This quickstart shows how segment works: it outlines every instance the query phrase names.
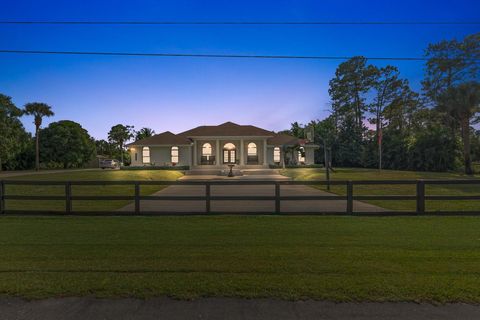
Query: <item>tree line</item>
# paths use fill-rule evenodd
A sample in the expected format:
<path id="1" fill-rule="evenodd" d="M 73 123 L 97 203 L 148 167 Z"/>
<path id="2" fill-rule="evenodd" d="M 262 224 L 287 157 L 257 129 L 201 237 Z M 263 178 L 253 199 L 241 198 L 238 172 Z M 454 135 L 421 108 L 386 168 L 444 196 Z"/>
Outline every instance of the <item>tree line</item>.
<path id="1" fill-rule="evenodd" d="M 122 163 L 128 164 L 130 160 L 128 154 L 125 150 L 125 143 L 133 138 L 140 139 L 154 135 L 154 130 L 147 128 L 143 128 L 136 132 L 133 126 L 119 124 L 112 127 L 108 134 L 108 141 L 102 140 L 96 140 L 78 123 L 68 120 L 63 120 L 51 123 L 45 128 L 41 128 L 44 117 L 55 116 L 51 106 L 45 103 L 35 102 L 26 104 L 23 109 L 17 108 L 10 97 L 0 93 L 0 170 L 16 170 L 48 168 L 81 168 L 86 166 L 99 155 L 110 158 L 121 159 Z M 33 122 L 35 126 L 35 135 L 33 136 L 26 131 L 21 121 L 21 116 L 33 116 Z"/>
<path id="2" fill-rule="evenodd" d="M 443 171 L 456 169 L 462 166 L 467 174 L 473 174 L 472 160 L 480 161 L 480 131 L 473 126 L 480 121 L 480 85 L 479 81 L 480 63 L 480 32 L 459 40 L 445 40 L 428 46 L 425 52 L 426 62 L 421 91 L 416 93 L 411 87 L 408 80 L 402 77 L 398 68 L 391 65 L 380 67 L 369 63 L 366 58 L 358 56 L 340 64 L 329 84 L 330 114 L 326 119 L 313 121 L 305 126 L 295 122 L 287 132 L 301 138 L 309 137 L 322 147 L 316 153 L 316 163 L 324 163 L 324 154 L 334 166 L 365 167 L 429 171 Z M 36 168 L 77 168 L 86 166 L 97 155 L 118 159 L 125 164 L 129 164 L 130 160 L 124 144 L 133 139 L 137 140 L 151 136 L 155 133 L 151 128 L 145 128 L 135 131 L 133 126 L 120 124 L 113 126 L 108 133 L 108 140 L 94 140 L 79 123 L 67 120 L 50 123 L 48 127 L 41 128 L 43 118 L 54 116 L 51 105 L 39 102 L 27 103 L 23 109 L 16 107 L 9 96 L 0 93 L 0 169 L 16 170 Z M 35 127 L 35 136 L 27 133 L 20 120 L 21 116 L 33 116 Z"/>
<path id="3" fill-rule="evenodd" d="M 305 137 L 310 130 L 314 142 L 321 146 L 316 155 L 318 162 L 324 162 L 325 147 L 331 163 L 336 166 L 361 167 L 427 171 L 442 171 L 453 170 L 463 166 L 465 174 L 473 174 L 472 160 L 480 161 L 480 131 L 473 126 L 480 121 L 479 113 L 480 109 L 480 33 L 467 36 L 462 40 L 447 40 L 429 45 L 425 51 L 426 62 L 421 91 L 416 93 L 411 87 L 408 80 L 401 77 L 399 69 L 395 66 L 389 65 L 381 67 L 368 63 L 366 58 L 358 56 L 340 64 L 336 70 L 334 78 L 329 81 L 330 114 L 326 119 L 314 121 L 305 126 L 294 122 L 288 132 L 299 137 Z"/>

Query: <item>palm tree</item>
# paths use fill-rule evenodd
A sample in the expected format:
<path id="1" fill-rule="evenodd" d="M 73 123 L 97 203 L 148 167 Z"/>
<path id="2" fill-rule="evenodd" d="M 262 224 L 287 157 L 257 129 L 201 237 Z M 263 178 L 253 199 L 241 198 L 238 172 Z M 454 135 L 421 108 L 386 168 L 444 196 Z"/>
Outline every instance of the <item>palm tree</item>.
<path id="1" fill-rule="evenodd" d="M 145 138 L 153 136 L 155 133 L 155 131 L 154 130 L 150 128 L 145 127 L 143 128 L 142 128 L 138 131 L 135 132 L 135 139 L 136 141 L 141 140 Z"/>
<path id="2" fill-rule="evenodd" d="M 53 111 L 52 111 L 50 106 L 44 103 L 34 102 L 32 103 L 27 103 L 24 108 L 24 113 L 28 115 L 33 115 L 34 117 L 35 130 L 36 146 L 36 151 L 35 168 L 38 172 L 39 168 L 39 130 L 42 123 L 42 117 L 49 117 L 54 115 Z"/>
<path id="3" fill-rule="evenodd" d="M 463 146 L 464 163 L 465 167 L 465 173 L 470 175 L 473 174 L 470 151 L 470 125 L 472 120 L 478 120 L 477 114 L 480 112 L 480 83 L 474 82 L 468 82 L 457 86 L 448 88 L 439 98 L 439 102 L 438 109 L 444 112 L 453 119 L 460 126 Z"/>

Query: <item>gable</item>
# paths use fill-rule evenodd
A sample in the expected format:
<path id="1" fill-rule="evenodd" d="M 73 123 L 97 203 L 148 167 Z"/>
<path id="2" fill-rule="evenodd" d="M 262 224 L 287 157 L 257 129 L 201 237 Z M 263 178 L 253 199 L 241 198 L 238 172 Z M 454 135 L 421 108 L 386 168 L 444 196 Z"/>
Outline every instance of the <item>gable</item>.
<path id="1" fill-rule="evenodd" d="M 178 134 L 185 137 L 213 137 L 240 136 L 271 137 L 275 135 L 273 132 L 260 128 L 250 125 L 239 125 L 235 123 L 231 122 L 227 122 L 217 126 L 200 126 L 190 130 Z"/>

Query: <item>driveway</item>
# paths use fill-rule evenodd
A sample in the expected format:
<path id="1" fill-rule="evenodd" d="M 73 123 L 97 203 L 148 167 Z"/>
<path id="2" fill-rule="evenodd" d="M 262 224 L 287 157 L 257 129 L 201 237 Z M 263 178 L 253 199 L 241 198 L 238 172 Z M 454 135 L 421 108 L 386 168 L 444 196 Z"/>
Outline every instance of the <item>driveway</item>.
<path id="1" fill-rule="evenodd" d="M 89 297 L 83 298 L 63 298 L 27 301 L 17 298 L 0 298 L 0 312 L 2 319 L 29 320 L 43 320 L 52 319 L 75 320 L 87 319 L 92 320 L 134 320 L 167 319 L 171 320 L 184 319 L 200 319 L 223 320 L 236 319 L 240 320 L 249 319 L 275 320 L 292 319 L 332 320 L 339 319 L 370 320 L 388 319 L 392 320 L 459 319 L 467 320 L 480 319 L 480 307 L 466 304 L 456 304 L 436 305 L 410 302 L 384 303 L 338 303 L 308 300 L 302 301 L 286 301 L 270 299 L 205 298 L 189 301 L 174 300 L 167 298 L 154 298 L 145 300 L 133 299 L 97 299 Z"/>
<path id="2" fill-rule="evenodd" d="M 211 200 L 211 211 L 222 213 L 264 213 L 273 212 L 275 207 L 274 201 L 268 200 Z M 286 213 L 339 212 L 346 211 L 346 200 L 303 200 L 287 201 L 281 201 L 281 211 Z M 205 212 L 205 201 L 189 200 L 145 200 L 140 203 L 141 211 L 150 212 L 191 213 L 200 213 Z M 211 185 L 211 196 L 275 196 L 274 185 Z M 205 196 L 205 186 L 199 185 L 173 185 L 153 194 L 157 196 Z M 335 195 L 309 186 L 297 185 L 281 185 L 280 196 L 330 196 Z M 277 175 L 269 175 L 257 176 L 251 175 L 241 177 L 229 178 L 214 176 L 185 176 L 181 180 L 216 180 L 220 179 L 241 180 L 289 180 L 285 176 Z M 354 211 L 363 212 L 378 212 L 385 211 L 383 208 L 359 201 L 354 201 Z M 134 211 L 134 204 L 130 204 L 119 210 L 124 211 Z"/>

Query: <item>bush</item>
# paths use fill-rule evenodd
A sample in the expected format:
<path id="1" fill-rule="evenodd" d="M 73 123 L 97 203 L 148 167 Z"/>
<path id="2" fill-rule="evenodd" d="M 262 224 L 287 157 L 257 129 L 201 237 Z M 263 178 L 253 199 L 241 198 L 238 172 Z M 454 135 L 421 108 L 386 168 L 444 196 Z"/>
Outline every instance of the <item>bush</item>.
<path id="1" fill-rule="evenodd" d="M 325 166 L 322 164 L 312 164 L 308 165 L 286 165 L 285 168 L 322 168 Z M 281 169 L 283 168 L 282 165 L 269 165 L 269 168 L 272 169 Z"/>
<path id="2" fill-rule="evenodd" d="M 123 166 L 122 165 L 121 170 L 168 170 L 185 171 L 190 169 L 190 167 L 188 166 Z"/>

